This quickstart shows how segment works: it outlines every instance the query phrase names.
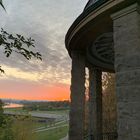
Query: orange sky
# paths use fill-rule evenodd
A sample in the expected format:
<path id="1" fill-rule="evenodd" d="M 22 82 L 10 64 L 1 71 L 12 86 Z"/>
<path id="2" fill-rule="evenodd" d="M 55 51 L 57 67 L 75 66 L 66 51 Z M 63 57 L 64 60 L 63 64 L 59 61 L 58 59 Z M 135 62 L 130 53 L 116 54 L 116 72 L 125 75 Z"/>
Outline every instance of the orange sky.
<path id="1" fill-rule="evenodd" d="M 69 78 L 68 76 L 66 80 L 65 76 L 64 78 L 58 78 L 56 77 L 61 74 L 58 73 L 55 78 L 55 76 L 52 71 L 44 72 L 46 73 L 41 73 L 42 75 L 42 77 L 41 77 L 39 72 L 33 72 L 35 73 L 23 71 L 18 69 L 19 68 L 12 68 L 5 66 L 7 67 L 2 67 L 6 70 L 6 74 L 1 74 L 0 87 L 0 98 L 22 99 L 31 100 L 69 100 L 69 94 L 70 90 L 69 85 Z"/>
<path id="2" fill-rule="evenodd" d="M 69 81 L 70 77 L 67 76 L 66 78 L 61 77 L 62 76 L 58 73 L 59 74 L 55 75 L 54 74 L 51 70 L 44 73 L 42 71 L 41 75 L 37 70 L 37 72 L 33 72 L 23 71 L 17 68 L 11 68 L 6 66 L 6 67 L 3 68 L 6 70 L 6 74 L 1 74 L 0 87 L 0 98 L 22 99 L 29 100 L 69 100 L 69 92 L 70 94 Z M 56 78 L 59 76 L 60 78 Z"/>
<path id="3" fill-rule="evenodd" d="M 23 85 L 18 87 L 15 86 L 9 89 L 8 88 L 4 89 L 3 87 L 3 89 L 1 88 L 0 94 L 0 98 L 8 98 L 17 99 L 34 100 L 47 100 L 51 101 L 58 100 L 69 100 L 69 91 L 70 93 L 69 86 L 67 85 L 63 85 L 57 84 L 59 85 L 51 85 L 47 86 L 39 85 L 33 85 L 29 87 L 25 87 L 25 89 Z M 22 90 L 19 89 L 21 88 Z"/>

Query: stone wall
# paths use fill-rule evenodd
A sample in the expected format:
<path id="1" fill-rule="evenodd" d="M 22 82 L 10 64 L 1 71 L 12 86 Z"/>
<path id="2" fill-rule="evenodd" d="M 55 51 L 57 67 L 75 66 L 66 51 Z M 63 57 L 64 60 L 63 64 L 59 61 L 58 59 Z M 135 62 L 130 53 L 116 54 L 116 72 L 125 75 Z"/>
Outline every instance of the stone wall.
<path id="1" fill-rule="evenodd" d="M 116 81 L 117 99 L 118 103 L 118 132 L 119 136 L 118 140 L 140 140 L 140 21 L 139 6 L 138 4 L 134 4 L 112 15 L 112 19 L 114 20 L 114 33 L 115 55 L 115 59 Z"/>

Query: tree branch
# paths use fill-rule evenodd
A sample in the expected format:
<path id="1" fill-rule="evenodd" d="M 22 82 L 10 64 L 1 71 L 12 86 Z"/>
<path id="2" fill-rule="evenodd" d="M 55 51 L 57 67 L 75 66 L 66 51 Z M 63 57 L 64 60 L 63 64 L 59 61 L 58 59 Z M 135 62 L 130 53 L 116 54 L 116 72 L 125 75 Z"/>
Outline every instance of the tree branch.
<path id="1" fill-rule="evenodd" d="M 18 34 L 14 35 L 8 33 L 2 29 L 1 28 L 0 39 L 0 47 L 3 47 L 4 51 L 4 55 L 5 53 L 6 57 L 10 57 L 10 55 L 14 52 L 15 52 L 22 55 L 22 56 L 28 60 L 32 59 L 33 57 L 37 59 L 42 60 L 42 56 L 39 52 L 35 52 L 31 50 L 34 48 L 35 48 L 34 41 L 35 40 L 30 37 L 31 38 L 26 38 L 23 36 Z M 0 72 L 4 72 L 1 68 L 0 66 Z"/>

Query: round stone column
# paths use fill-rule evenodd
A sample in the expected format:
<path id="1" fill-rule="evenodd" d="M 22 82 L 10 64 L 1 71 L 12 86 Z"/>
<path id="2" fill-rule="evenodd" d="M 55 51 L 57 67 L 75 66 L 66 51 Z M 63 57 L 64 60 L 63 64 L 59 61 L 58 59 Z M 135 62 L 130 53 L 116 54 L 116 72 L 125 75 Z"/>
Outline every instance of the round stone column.
<path id="1" fill-rule="evenodd" d="M 84 138 L 84 133 L 85 109 L 85 59 L 84 55 L 80 52 L 72 52 L 72 63 L 71 80 L 71 97 L 70 95 L 71 100 L 70 115 L 69 132 L 69 140 L 83 140 Z"/>
<path id="2" fill-rule="evenodd" d="M 96 69 L 91 67 L 90 69 L 89 67 L 89 140 L 103 140 L 102 131 L 102 74 L 101 70 Z"/>

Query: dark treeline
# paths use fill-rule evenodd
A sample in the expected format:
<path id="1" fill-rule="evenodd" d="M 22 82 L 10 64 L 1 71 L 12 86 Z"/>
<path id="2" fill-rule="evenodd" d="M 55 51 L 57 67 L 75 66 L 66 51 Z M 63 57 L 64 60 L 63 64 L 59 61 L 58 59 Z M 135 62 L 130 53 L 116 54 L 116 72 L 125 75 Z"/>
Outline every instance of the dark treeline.
<path id="1" fill-rule="evenodd" d="M 69 101 L 51 101 L 49 102 L 30 102 L 24 103 L 23 109 L 25 110 L 32 111 L 38 110 L 43 111 L 59 110 L 64 110 L 69 109 L 70 103 Z"/>

